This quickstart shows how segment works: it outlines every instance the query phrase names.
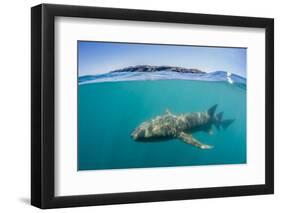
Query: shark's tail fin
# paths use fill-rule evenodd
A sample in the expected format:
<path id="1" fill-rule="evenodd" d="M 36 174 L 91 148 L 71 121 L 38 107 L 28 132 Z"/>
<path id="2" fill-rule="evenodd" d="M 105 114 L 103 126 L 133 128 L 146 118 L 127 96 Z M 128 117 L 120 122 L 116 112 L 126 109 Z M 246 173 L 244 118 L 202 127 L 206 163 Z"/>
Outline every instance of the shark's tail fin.
<path id="1" fill-rule="evenodd" d="M 234 121 L 234 119 L 227 119 L 222 121 L 221 120 L 221 125 L 224 130 L 228 128 L 228 126 L 230 126 Z"/>
<path id="2" fill-rule="evenodd" d="M 224 130 L 228 128 L 234 121 L 234 119 L 227 119 L 223 120 L 223 112 L 221 112 L 217 114 L 216 115 L 214 120 L 214 124 L 219 131 L 221 126 Z"/>
<path id="3" fill-rule="evenodd" d="M 220 112 L 216 114 L 215 113 L 217 106 L 217 104 L 214 105 L 207 110 L 208 114 L 210 117 L 213 123 L 219 131 L 221 127 L 225 130 L 226 129 L 234 122 L 234 119 L 229 119 L 223 120 L 223 112 Z"/>

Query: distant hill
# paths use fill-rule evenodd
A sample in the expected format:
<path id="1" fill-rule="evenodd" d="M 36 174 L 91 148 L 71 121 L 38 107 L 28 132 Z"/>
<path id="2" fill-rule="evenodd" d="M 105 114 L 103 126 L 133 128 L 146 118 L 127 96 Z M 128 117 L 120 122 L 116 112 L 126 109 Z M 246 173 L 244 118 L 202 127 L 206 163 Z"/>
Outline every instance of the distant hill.
<path id="1" fill-rule="evenodd" d="M 116 70 L 110 72 L 155 72 L 168 71 L 182 73 L 191 73 L 204 74 L 207 72 L 204 72 L 198 69 L 191 68 L 187 68 L 172 66 L 160 66 L 142 65 L 138 65 L 136 66 L 132 66 Z"/>
<path id="2" fill-rule="evenodd" d="M 192 69 L 172 66 L 159 66 L 141 65 L 124 68 L 101 74 L 93 75 L 88 75 L 80 76 L 78 79 L 79 84 L 84 84 L 102 82 L 132 81 L 151 80 L 173 80 L 177 79 L 182 80 L 211 81 L 215 81 L 226 82 L 230 84 L 238 85 L 240 87 L 246 88 L 246 78 L 243 77 L 236 74 L 225 71 L 204 72 L 200 70 L 191 68 Z"/>

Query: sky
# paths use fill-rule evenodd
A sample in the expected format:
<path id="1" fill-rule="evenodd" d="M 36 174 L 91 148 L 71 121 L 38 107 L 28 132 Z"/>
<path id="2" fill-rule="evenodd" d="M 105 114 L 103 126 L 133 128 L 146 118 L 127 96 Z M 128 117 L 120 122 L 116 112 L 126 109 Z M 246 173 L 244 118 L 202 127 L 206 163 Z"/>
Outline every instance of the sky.
<path id="1" fill-rule="evenodd" d="M 147 44 L 127 43 L 102 42 L 88 41 L 78 41 L 78 76 L 91 75 L 95 75 L 104 73 L 130 66 L 143 65 L 154 65 L 159 66 L 163 65 L 174 66 L 189 68 L 195 68 L 206 72 L 225 71 L 237 74 L 246 78 L 246 60 L 247 48 L 219 47 L 194 46 L 180 45 Z"/>

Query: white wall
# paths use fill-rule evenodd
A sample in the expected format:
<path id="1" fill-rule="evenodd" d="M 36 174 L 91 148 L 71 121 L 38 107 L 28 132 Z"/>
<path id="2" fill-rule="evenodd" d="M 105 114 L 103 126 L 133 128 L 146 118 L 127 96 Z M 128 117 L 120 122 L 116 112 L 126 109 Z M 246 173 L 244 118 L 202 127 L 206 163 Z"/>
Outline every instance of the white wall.
<path id="1" fill-rule="evenodd" d="M 35 0 L 24 1 L 20 0 L 1 1 L 0 23 L 1 22 L 0 44 L 1 58 L 0 63 L 1 81 L 0 86 L 1 96 L 0 115 L 1 135 L 0 166 L 1 164 L 0 187 L 0 212 L 38 212 L 39 210 L 29 205 L 30 187 L 30 7 L 42 2 Z M 103 1 L 77 0 L 55 0 L 51 1 L 45 0 L 44 3 L 72 4 L 143 9 L 163 10 L 217 14 L 271 17 L 275 18 L 275 74 L 275 104 L 275 128 L 276 132 L 275 141 L 275 167 L 276 174 L 275 191 L 275 195 L 258 196 L 181 201 L 139 204 L 105 206 L 52 210 L 58 212 L 90 212 L 94 211 L 99 212 L 114 212 L 118 211 L 127 212 L 149 212 L 153 210 L 155 212 L 223 212 L 277 212 L 278 207 L 281 207 L 281 171 L 280 166 L 281 156 L 280 146 L 281 134 L 279 128 L 281 127 L 280 112 L 281 107 L 280 90 L 281 75 L 278 70 L 281 68 L 279 60 L 281 48 L 280 44 L 281 28 L 280 21 L 281 17 L 279 1 L 268 0 L 259 2 L 257 1 L 235 0 L 231 1 L 219 0 L 214 0 L 208 1 L 198 0 L 194 1 L 182 0 L 164 1 L 140 0 L 136 1 L 130 0 L 117 1 L 111 0 Z"/>

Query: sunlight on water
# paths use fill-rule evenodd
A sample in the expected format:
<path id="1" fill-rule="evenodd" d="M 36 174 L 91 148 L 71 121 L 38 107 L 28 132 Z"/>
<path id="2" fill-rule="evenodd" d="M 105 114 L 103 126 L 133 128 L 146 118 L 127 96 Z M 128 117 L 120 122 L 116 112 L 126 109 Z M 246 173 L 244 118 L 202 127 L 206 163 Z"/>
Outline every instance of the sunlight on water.
<path id="1" fill-rule="evenodd" d="M 227 81 L 231 84 L 233 84 L 234 83 L 232 79 L 231 78 L 232 73 L 228 72 L 227 73 Z"/>

